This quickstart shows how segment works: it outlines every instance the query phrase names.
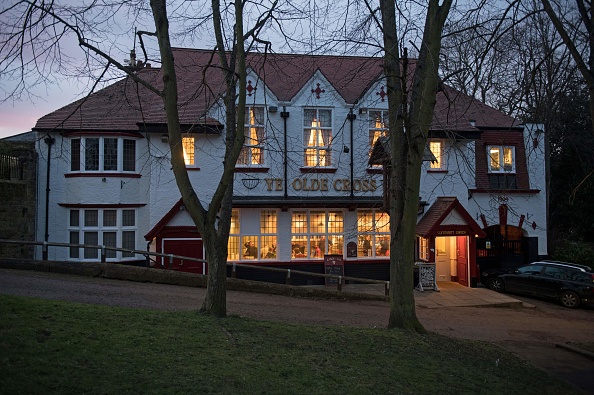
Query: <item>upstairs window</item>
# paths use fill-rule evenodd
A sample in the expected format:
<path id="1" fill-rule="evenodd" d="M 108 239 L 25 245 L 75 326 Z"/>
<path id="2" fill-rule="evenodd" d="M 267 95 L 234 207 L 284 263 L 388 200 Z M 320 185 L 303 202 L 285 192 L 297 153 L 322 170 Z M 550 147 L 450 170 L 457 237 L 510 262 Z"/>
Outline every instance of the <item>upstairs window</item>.
<path id="1" fill-rule="evenodd" d="M 384 110 L 369 110 L 369 144 L 370 142 L 369 156 L 371 156 L 371 153 L 376 142 L 379 138 L 387 136 L 388 111 Z M 375 167 L 380 167 L 380 165 L 372 165 Z"/>
<path id="2" fill-rule="evenodd" d="M 70 170 L 78 172 L 134 172 L 136 160 L 136 140 L 117 137 L 82 137 L 71 139 L 70 145 L 71 151 L 71 163 Z"/>
<path id="3" fill-rule="evenodd" d="M 244 120 L 245 134 L 244 147 L 243 147 L 237 162 L 237 164 L 241 166 L 260 165 L 264 164 L 263 146 L 265 134 L 264 121 L 264 107 L 252 107 L 246 106 L 245 121 Z"/>
<path id="4" fill-rule="evenodd" d="M 429 140 L 429 148 L 436 160 L 430 162 L 430 169 L 435 170 L 445 170 L 444 153 L 444 142 L 441 140 Z"/>
<path id="5" fill-rule="evenodd" d="M 183 149 L 184 161 L 186 166 L 195 166 L 195 141 L 194 137 L 182 137 L 182 145 Z"/>
<path id="6" fill-rule="evenodd" d="M 332 111 L 329 109 L 304 109 L 304 165 L 310 167 L 318 166 L 319 167 L 326 167 L 331 166 L 331 154 L 332 124 Z"/>
<path id="7" fill-rule="evenodd" d="M 488 163 L 488 167 L 489 173 L 515 173 L 515 147 L 511 146 L 487 146 Z"/>

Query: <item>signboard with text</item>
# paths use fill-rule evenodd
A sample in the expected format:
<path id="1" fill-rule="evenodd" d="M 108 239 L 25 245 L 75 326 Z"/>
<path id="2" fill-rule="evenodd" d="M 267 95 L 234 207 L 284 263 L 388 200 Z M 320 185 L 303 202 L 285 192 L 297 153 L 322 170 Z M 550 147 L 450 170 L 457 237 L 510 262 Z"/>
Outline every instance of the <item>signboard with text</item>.
<path id="1" fill-rule="evenodd" d="M 324 255 L 324 262 L 325 274 L 330 275 L 340 276 L 344 276 L 344 261 L 342 255 Z M 338 278 L 334 277 L 325 277 L 325 285 L 337 285 L 339 280 Z"/>

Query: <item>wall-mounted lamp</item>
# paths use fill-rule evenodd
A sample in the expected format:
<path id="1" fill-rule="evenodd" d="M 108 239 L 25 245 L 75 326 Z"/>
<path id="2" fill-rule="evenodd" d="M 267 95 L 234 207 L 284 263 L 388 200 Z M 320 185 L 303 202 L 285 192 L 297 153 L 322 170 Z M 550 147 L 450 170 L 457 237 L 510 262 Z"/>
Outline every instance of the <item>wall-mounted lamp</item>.
<path id="1" fill-rule="evenodd" d="M 271 113 L 276 113 L 278 111 L 278 107 L 274 106 L 269 106 L 268 110 L 270 114 Z"/>
<path id="2" fill-rule="evenodd" d="M 345 146 L 343 148 L 343 152 L 345 153 L 349 153 L 350 151 L 349 147 Z"/>
<path id="3" fill-rule="evenodd" d="M 167 134 L 163 134 L 161 137 L 161 141 L 164 143 L 168 143 L 168 136 Z"/>
<path id="4" fill-rule="evenodd" d="M 362 107 L 360 108 L 359 109 L 359 114 L 367 114 L 368 110 L 367 108 Z"/>

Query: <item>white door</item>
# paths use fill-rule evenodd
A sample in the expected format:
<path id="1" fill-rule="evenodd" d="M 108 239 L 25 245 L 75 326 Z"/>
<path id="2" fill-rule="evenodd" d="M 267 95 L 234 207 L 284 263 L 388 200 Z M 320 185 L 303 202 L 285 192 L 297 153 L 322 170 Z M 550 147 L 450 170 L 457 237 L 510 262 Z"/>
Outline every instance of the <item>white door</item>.
<path id="1" fill-rule="evenodd" d="M 435 242 L 435 251 L 436 273 L 437 281 L 450 281 L 451 279 L 450 249 L 450 242 L 449 237 L 436 237 Z"/>

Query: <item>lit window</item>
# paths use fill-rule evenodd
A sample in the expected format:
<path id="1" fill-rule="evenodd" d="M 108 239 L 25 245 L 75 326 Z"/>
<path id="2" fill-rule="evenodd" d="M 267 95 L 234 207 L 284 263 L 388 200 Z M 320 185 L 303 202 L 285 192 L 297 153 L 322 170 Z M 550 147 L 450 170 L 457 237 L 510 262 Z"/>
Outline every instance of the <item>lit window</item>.
<path id="1" fill-rule="evenodd" d="M 194 137 L 182 137 L 182 143 L 184 159 L 186 166 L 193 166 L 195 163 L 195 155 L 194 157 L 195 149 L 195 141 Z"/>
<path id="2" fill-rule="evenodd" d="M 258 261 L 276 259 L 277 257 L 277 210 L 264 210 L 260 211 L 260 234 L 245 234 L 241 232 L 240 221 L 240 210 L 233 210 L 231 218 L 231 226 L 228 244 L 228 260 Z"/>
<path id="3" fill-rule="evenodd" d="M 291 232 L 292 236 L 291 243 L 292 259 L 322 259 L 325 254 L 343 254 L 344 232 L 344 217 L 342 211 L 306 211 L 294 211 L 292 214 L 292 221 Z"/>
<path id="4" fill-rule="evenodd" d="M 488 160 L 488 164 L 489 172 L 492 173 L 515 172 L 515 147 L 511 146 L 487 146 Z"/>
<path id="5" fill-rule="evenodd" d="M 429 241 L 428 239 L 423 237 L 419 237 L 419 257 L 421 260 L 428 261 L 429 259 Z"/>
<path id="6" fill-rule="evenodd" d="M 81 137 L 71 139 L 70 145 L 71 151 L 71 162 L 70 171 L 97 172 L 134 172 L 136 160 L 136 140 L 117 137 Z"/>
<path id="7" fill-rule="evenodd" d="M 71 209 L 69 215 L 69 239 L 71 244 L 79 244 L 81 240 L 86 245 L 96 245 L 108 247 L 119 247 L 132 250 L 136 249 L 136 209 L 94 209 L 90 208 L 81 210 Z M 106 249 L 105 253 L 107 260 L 116 261 L 128 258 L 135 258 L 135 253 Z M 83 252 L 82 257 L 87 260 L 100 260 L 100 251 L 96 248 L 82 248 Z M 80 247 L 70 247 L 69 258 L 74 259 L 80 259 Z"/>
<path id="8" fill-rule="evenodd" d="M 305 166 L 318 166 L 322 167 L 331 166 L 331 155 L 332 121 L 332 111 L 328 109 L 304 109 L 304 162 Z"/>
<path id="9" fill-rule="evenodd" d="M 264 163 L 263 147 L 264 139 L 264 107 L 246 107 L 245 122 L 245 134 L 244 147 L 243 147 L 237 162 L 238 165 L 246 166 L 253 165 L 263 165 Z"/>
<path id="10" fill-rule="evenodd" d="M 382 110 L 370 110 L 369 113 L 369 141 L 370 145 L 369 154 L 370 156 L 376 142 L 380 137 L 384 137 L 387 135 L 388 111 Z M 379 165 L 372 165 L 375 166 L 381 166 Z"/>
<path id="11" fill-rule="evenodd" d="M 430 169 L 445 169 L 444 157 L 443 153 L 444 143 L 442 140 L 429 140 L 429 148 L 436 160 L 430 162 Z"/>
<path id="12" fill-rule="evenodd" d="M 389 256 L 390 237 L 389 214 L 377 210 L 362 210 L 358 212 L 358 219 L 357 223 L 358 231 L 358 257 L 384 257 Z"/>

